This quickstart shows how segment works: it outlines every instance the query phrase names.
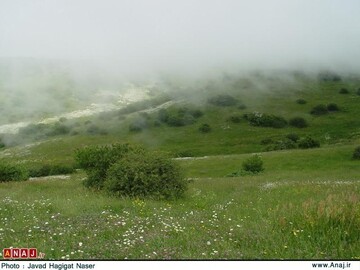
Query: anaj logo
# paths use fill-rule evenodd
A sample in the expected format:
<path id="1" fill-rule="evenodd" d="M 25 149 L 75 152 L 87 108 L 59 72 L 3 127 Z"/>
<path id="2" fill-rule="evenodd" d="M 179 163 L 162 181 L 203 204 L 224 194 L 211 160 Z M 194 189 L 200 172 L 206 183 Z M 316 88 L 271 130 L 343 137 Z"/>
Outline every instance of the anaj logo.
<path id="1" fill-rule="evenodd" d="M 3 250 L 3 258 L 6 259 L 36 259 L 40 258 L 40 259 L 44 258 L 45 254 L 40 252 L 39 255 L 36 248 L 6 248 L 4 249 Z"/>

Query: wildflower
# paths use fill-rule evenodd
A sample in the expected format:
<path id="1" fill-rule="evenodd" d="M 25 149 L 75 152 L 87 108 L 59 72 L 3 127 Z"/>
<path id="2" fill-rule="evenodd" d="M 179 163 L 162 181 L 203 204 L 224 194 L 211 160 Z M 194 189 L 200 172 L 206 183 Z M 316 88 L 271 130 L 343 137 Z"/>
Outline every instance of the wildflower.
<path id="1" fill-rule="evenodd" d="M 209 241 L 207 241 L 207 245 L 211 245 L 211 242 Z"/>
<path id="2" fill-rule="evenodd" d="M 80 247 L 84 244 L 81 242 L 78 243 L 79 247 Z"/>

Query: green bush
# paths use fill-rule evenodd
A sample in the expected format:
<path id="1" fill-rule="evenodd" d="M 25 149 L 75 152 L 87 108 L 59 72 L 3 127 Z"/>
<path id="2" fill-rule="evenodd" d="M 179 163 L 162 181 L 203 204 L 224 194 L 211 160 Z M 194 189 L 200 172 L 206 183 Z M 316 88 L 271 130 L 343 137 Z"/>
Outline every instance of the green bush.
<path id="1" fill-rule="evenodd" d="M 260 144 L 264 145 L 268 145 L 272 143 L 273 143 L 273 139 L 271 138 L 265 138 L 261 140 L 260 143 Z"/>
<path id="2" fill-rule="evenodd" d="M 323 115 L 328 113 L 328 110 L 326 105 L 322 104 L 319 104 L 312 108 L 312 110 L 310 112 L 311 114 L 316 115 Z"/>
<path id="3" fill-rule="evenodd" d="M 256 126 L 265 127 L 282 128 L 286 126 L 287 126 L 287 122 L 283 117 L 261 113 L 255 112 L 256 113 L 246 114 L 244 115 L 245 119 L 247 119 L 251 125 Z"/>
<path id="4" fill-rule="evenodd" d="M 247 108 L 247 106 L 243 104 L 239 104 L 241 105 L 237 105 L 239 106 L 237 107 L 239 110 L 243 110 Z"/>
<path id="5" fill-rule="evenodd" d="M 297 99 L 296 102 L 297 104 L 301 104 L 302 105 L 307 103 L 307 101 L 303 99 Z"/>
<path id="6" fill-rule="evenodd" d="M 4 147 L 6 146 L 2 139 L 1 137 L 0 139 L 0 149 L 2 148 L 6 148 Z"/>
<path id="7" fill-rule="evenodd" d="M 296 143 L 300 139 L 299 135 L 298 135 L 294 133 L 289 133 L 291 134 L 287 134 L 286 137 L 286 138 L 291 140 Z"/>
<path id="8" fill-rule="evenodd" d="M 41 164 L 43 165 L 34 166 L 30 168 L 29 169 L 29 176 L 32 177 L 40 177 L 52 175 L 56 175 L 69 174 L 74 173 L 75 169 L 74 166 L 59 164 Z"/>
<path id="9" fill-rule="evenodd" d="M 360 95 L 360 87 L 357 91 L 357 95 Z"/>
<path id="10" fill-rule="evenodd" d="M 145 151 L 142 147 L 125 144 L 115 144 L 108 146 L 95 146 L 83 148 L 76 151 L 75 159 L 79 167 L 85 170 L 88 177 L 84 182 L 84 186 L 99 189 L 103 188 L 103 185 L 106 178 L 106 174 L 109 167 L 126 156 L 128 154 L 131 152 L 141 153 Z"/>
<path id="11" fill-rule="evenodd" d="M 216 106 L 233 106 L 237 104 L 238 102 L 239 101 L 235 98 L 231 96 L 226 94 L 221 94 L 223 95 L 218 95 L 210 98 L 208 99 L 208 103 L 209 103 Z"/>
<path id="12" fill-rule="evenodd" d="M 349 94 L 350 93 L 348 89 L 344 88 L 341 88 L 339 91 L 340 94 Z"/>
<path id="13" fill-rule="evenodd" d="M 338 111 L 340 110 L 337 104 L 333 103 L 331 103 L 327 105 L 327 109 L 329 112 L 333 112 Z"/>
<path id="14" fill-rule="evenodd" d="M 281 150 L 293 149 L 297 148 L 297 147 L 296 143 L 292 140 L 287 138 L 280 140 L 276 142 L 271 146 L 267 148 L 268 152 L 270 150 L 276 150 L 274 151 Z"/>
<path id="15" fill-rule="evenodd" d="M 145 118 L 138 118 L 134 120 L 133 121 L 129 126 L 129 131 L 134 132 L 139 132 L 147 128 L 148 128 L 148 124 Z"/>
<path id="16" fill-rule="evenodd" d="M 299 148 L 305 149 L 312 148 L 316 148 L 320 147 L 320 142 L 314 139 L 309 136 L 306 137 L 301 139 L 298 144 Z"/>
<path id="17" fill-rule="evenodd" d="M 230 122 L 235 123 L 239 123 L 241 122 L 241 118 L 243 118 L 239 115 L 231 115 L 228 119 Z"/>
<path id="18" fill-rule="evenodd" d="M 352 158 L 356 160 L 360 160 L 360 146 L 359 146 L 355 148 L 353 154 Z"/>
<path id="19" fill-rule="evenodd" d="M 187 182 L 182 175 L 180 169 L 176 163 L 162 154 L 154 153 L 145 153 L 141 154 L 131 154 L 120 160 L 111 166 L 107 173 L 107 179 L 105 183 L 105 187 L 107 191 L 118 196 L 134 197 L 138 197 L 142 198 L 147 197 L 158 199 L 174 199 L 182 197 L 187 188 Z"/>
<path id="20" fill-rule="evenodd" d="M 199 131 L 203 133 L 207 133 L 211 131 L 211 128 L 209 124 L 205 123 L 203 124 L 199 127 Z"/>
<path id="21" fill-rule="evenodd" d="M 5 163 L 0 163 L 0 182 L 19 181 L 24 181 L 28 179 L 28 174 L 26 169 L 25 169 L 21 166 L 17 165 L 13 165 Z"/>
<path id="22" fill-rule="evenodd" d="M 294 117 L 289 120 L 289 124 L 292 126 L 299 128 L 304 128 L 308 126 L 308 124 L 306 120 L 304 118 L 300 117 Z"/>
<path id="23" fill-rule="evenodd" d="M 254 155 L 249 158 L 245 160 L 242 164 L 242 166 L 243 170 L 247 172 L 258 173 L 264 170 L 263 165 L 263 161 L 260 155 Z"/>

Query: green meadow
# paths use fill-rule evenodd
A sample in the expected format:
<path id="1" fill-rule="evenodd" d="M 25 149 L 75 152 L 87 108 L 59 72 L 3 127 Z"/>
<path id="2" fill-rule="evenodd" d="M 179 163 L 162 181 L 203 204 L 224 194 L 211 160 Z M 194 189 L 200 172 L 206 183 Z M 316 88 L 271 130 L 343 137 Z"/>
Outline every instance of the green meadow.
<path id="1" fill-rule="evenodd" d="M 360 161 L 352 158 L 354 150 L 360 143 L 360 96 L 357 91 L 360 87 L 360 79 L 356 77 L 345 77 L 340 81 L 324 81 L 304 76 L 295 77 L 290 80 L 275 78 L 230 79 L 196 86 L 181 94 L 169 91 L 165 103 L 171 100 L 166 107 L 156 103 L 140 104 L 134 109 L 62 121 L 69 129 L 61 134 L 37 131 L 19 131 L 18 142 L 0 149 L 0 162 L 15 164 L 29 169 L 46 164 L 69 165 L 76 169 L 72 174 L 37 177 L 22 181 L 0 183 L 0 242 L 3 247 L 34 247 L 46 254 L 44 259 L 166 259 L 356 259 L 360 259 Z M 169 153 L 180 166 L 189 183 L 184 197 L 177 200 L 161 200 L 113 197 L 103 192 L 87 189 L 82 183 L 87 176 L 75 163 L 75 150 L 92 145 L 105 145 L 117 142 L 128 142 L 142 145 L 151 150 L 160 150 Z M 282 117 L 288 124 L 280 128 L 258 126 L 251 124 L 246 116 L 255 112 Z M 241 169 L 242 163 L 255 153 L 260 154 L 265 169 L 257 174 L 233 175 Z M 159 110 L 164 107 L 170 118 L 188 116 L 188 108 L 201 111 L 201 116 L 186 119 L 184 123 L 160 121 Z M 221 106 L 208 103 L 209 98 L 223 93 L 237 99 L 237 105 Z M 339 110 L 317 115 L 309 113 L 316 105 L 336 103 Z M 320 147 L 306 149 L 301 147 L 299 141 L 309 136 L 319 143 Z M 289 124 L 293 117 L 304 118 L 308 126 L 300 128 Z M 289 142 L 288 134 L 297 134 L 298 142 Z M 198 129 L 206 123 L 212 130 L 203 133 Z M 338 93 L 341 88 L 350 89 L 348 94 Z M 297 99 L 304 99 L 306 104 L 298 104 Z"/>

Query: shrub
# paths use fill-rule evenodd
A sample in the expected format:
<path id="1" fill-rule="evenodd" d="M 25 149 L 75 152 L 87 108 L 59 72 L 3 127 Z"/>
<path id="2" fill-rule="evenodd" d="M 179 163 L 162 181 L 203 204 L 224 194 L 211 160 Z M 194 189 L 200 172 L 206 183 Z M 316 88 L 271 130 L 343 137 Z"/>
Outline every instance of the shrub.
<path id="1" fill-rule="evenodd" d="M 2 148 L 6 148 L 4 147 L 6 146 L 2 139 L 1 137 L 0 139 L 0 149 Z"/>
<path id="2" fill-rule="evenodd" d="M 328 111 L 327 106 L 323 104 L 319 104 L 312 108 L 312 109 L 310 113 L 314 115 L 323 115 L 328 113 Z"/>
<path id="3" fill-rule="evenodd" d="M 208 99 L 208 103 L 209 103 L 216 106 L 233 106 L 237 104 L 238 102 L 238 100 L 231 96 L 226 94 L 221 94 L 223 95 L 218 95 L 210 98 Z"/>
<path id="4" fill-rule="evenodd" d="M 312 148 L 316 148 L 320 147 L 320 145 L 319 141 L 318 141 L 314 139 L 309 136 L 306 137 L 301 139 L 298 144 L 299 148 L 305 149 Z"/>
<path id="5" fill-rule="evenodd" d="M 357 95 L 360 95 L 360 87 L 357 91 Z"/>
<path id="6" fill-rule="evenodd" d="M 211 131 L 211 128 L 209 124 L 205 123 L 206 124 L 202 124 L 199 128 L 199 131 L 203 133 L 207 133 Z"/>
<path id="7" fill-rule="evenodd" d="M 273 146 L 268 148 L 267 150 L 281 150 L 294 149 L 298 147 L 294 141 L 287 138 L 285 138 L 285 139 L 277 141 Z"/>
<path id="8" fill-rule="evenodd" d="M 271 115 L 260 113 L 254 112 L 256 113 L 246 114 L 245 117 L 249 122 L 251 125 L 256 126 L 265 127 L 282 128 L 286 126 L 287 122 L 283 117 L 279 116 Z"/>
<path id="9" fill-rule="evenodd" d="M 297 99 L 296 102 L 297 104 L 301 104 L 302 105 L 307 103 L 307 101 L 303 99 Z"/>
<path id="10" fill-rule="evenodd" d="M 102 129 L 95 125 L 92 125 L 88 127 L 86 131 L 88 133 L 86 134 L 93 135 L 106 135 L 107 133 L 108 132 L 103 129 Z"/>
<path id="11" fill-rule="evenodd" d="M 180 169 L 176 163 L 172 160 L 159 153 L 145 153 L 140 154 L 131 154 L 120 160 L 110 167 L 107 173 L 107 179 L 105 183 L 105 187 L 107 191 L 118 196 L 137 197 L 149 197 L 159 199 L 174 199 L 182 197 L 187 188 L 187 182 L 182 175 Z"/>
<path id="12" fill-rule="evenodd" d="M 240 123 L 241 121 L 241 116 L 239 115 L 232 115 L 228 118 L 228 122 L 229 121 L 233 123 Z"/>
<path id="13" fill-rule="evenodd" d="M 43 164 L 43 165 L 31 167 L 29 170 L 29 176 L 32 177 L 41 177 L 45 176 L 54 175 L 69 174 L 74 173 L 75 170 L 73 166 L 68 165 L 56 164 Z"/>
<path id="14" fill-rule="evenodd" d="M 270 138 L 265 138 L 261 140 L 260 143 L 260 144 L 265 145 L 267 145 L 273 143 L 273 140 Z"/>
<path id="15" fill-rule="evenodd" d="M 360 146 L 359 146 L 355 148 L 353 154 L 352 158 L 356 160 L 360 160 Z"/>
<path id="16" fill-rule="evenodd" d="M 47 135 L 50 136 L 65 135 L 70 133 L 71 129 L 71 128 L 63 124 L 56 123 L 56 124 L 52 126 L 49 132 L 47 132 Z"/>
<path id="17" fill-rule="evenodd" d="M 292 141 L 296 143 L 300 139 L 299 135 L 298 135 L 294 133 L 289 133 L 291 134 L 286 135 L 286 138 L 291 140 Z"/>
<path id="18" fill-rule="evenodd" d="M 19 181 L 24 181 L 28 179 L 28 175 L 26 170 L 22 167 L 18 165 L 13 165 L 5 163 L 0 163 L 0 182 Z"/>
<path id="19" fill-rule="evenodd" d="M 246 105 L 242 104 L 240 104 L 240 106 L 239 104 L 237 108 L 240 110 L 243 110 L 247 108 Z"/>
<path id="20" fill-rule="evenodd" d="M 131 123 L 130 123 L 129 127 L 129 131 L 134 132 L 139 132 L 147 128 L 148 126 L 147 122 L 145 118 L 137 118 Z"/>
<path id="21" fill-rule="evenodd" d="M 244 171 L 255 173 L 258 173 L 264 170 L 263 165 L 263 161 L 260 155 L 254 155 L 242 162 L 242 167 Z"/>
<path id="22" fill-rule="evenodd" d="M 308 124 L 306 120 L 304 118 L 300 117 L 294 117 L 289 120 L 289 124 L 292 126 L 299 128 L 304 128 L 308 126 Z"/>
<path id="23" fill-rule="evenodd" d="M 166 123 L 169 117 L 169 112 L 165 109 L 160 109 L 158 112 L 158 120 L 162 122 L 165 122 Z"/>
<path id="24" fill-rule="evenodd" d="M 348 89 L 344 88 L 341 88 L 339 91 L 340 94 L 349 94 L 350 93 Z"/>
<path id="25" fill-rule="evenodd" d="M 102 188 L 106 177 L 106 173 L 110 166 L 126 156 L 128 153 L 133 152 L 140 153 L 144 151 L 144 149 L 140 147 L 127 144 L 115 144 L 108 146 L 97 146 L 87 147 L 82 149 L 78 149 L 75 155 L 75 159 L 79 167 L 85 170 L 88 176 L 84 183 L 85 187 L 92 187 L 98 189 Z"/>
<path id="26" fill-rule="evenodd" d="M 339 109 L 338 105 L 334 103 L 331 103 L 327 105 L 327 110 L 331 112 L 339 111 Z"/>
<path id="27" fill-rule="evenodd" d="M 319 74 L 318 76 L 319 80 L 324 81 L 328 81 L 335 82 L 340 81 L 342 80 L 341 76 L 335 73 L 336 72 L 325 71 L 320 73 Z"/>

